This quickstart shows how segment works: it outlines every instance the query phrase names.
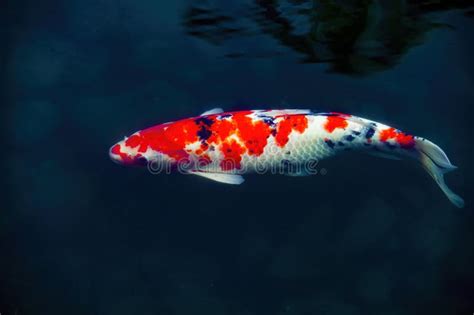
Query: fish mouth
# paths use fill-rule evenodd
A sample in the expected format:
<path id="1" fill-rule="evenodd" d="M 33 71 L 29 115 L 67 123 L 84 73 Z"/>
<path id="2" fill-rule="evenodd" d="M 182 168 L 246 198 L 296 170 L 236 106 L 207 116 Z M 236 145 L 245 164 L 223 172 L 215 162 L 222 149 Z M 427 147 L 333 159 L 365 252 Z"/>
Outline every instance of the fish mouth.
<path id="1" fill-rule="evenodd" d="M 121 156 L 117 153 L 120 152 L 120 143 L 118 143 L 114 145 L 109 149 L 109 158 L 115 163 L 119 165 L 123 165 L 123 161 Z"/>

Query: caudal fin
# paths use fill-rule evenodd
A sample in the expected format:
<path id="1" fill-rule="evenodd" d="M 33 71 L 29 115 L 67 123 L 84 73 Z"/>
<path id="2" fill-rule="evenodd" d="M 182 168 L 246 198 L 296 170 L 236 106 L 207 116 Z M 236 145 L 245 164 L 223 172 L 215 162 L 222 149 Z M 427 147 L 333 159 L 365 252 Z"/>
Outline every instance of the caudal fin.
<path id="1" fill-rule="evenodd" d="M 450 189 L 446 184 L 444 180 L 444 174 L 458 168 L 451 163 L 442 149 L 435 144 L 423 138 L 416 138 L 416 147 L 420 154 L 419 158 L 423 166 L 436 182 L 449 199 L 456 207 L 460 208 L 464 207 L 464 200 Z"/>

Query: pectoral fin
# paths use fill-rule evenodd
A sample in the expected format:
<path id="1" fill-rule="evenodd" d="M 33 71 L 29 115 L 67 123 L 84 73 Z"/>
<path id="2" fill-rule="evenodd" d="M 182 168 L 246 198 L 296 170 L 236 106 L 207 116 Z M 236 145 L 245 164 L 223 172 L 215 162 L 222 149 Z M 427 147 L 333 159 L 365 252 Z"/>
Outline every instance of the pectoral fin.
<path id="1" fill-rule="evenodd" d="M 239 185 L 244 182 L 244 180 L 243 176 L 235 174 L 216 173 L 202 172 L 196 171 L 192 171 L 188 173 L 190 174 L 197 175 L 215 181 L 222 183 L 235 185 Z"/>

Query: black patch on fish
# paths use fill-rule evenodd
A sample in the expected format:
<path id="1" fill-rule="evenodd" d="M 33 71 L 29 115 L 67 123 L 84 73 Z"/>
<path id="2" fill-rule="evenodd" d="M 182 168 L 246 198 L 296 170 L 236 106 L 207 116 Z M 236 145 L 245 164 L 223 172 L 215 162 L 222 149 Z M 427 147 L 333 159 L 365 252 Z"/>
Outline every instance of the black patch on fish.
<path id="1" fill-rule="evenodd" d="M 365 139 L 371 139 L 374 135 L 375 133 L 375 129 L 371 127 L 367 130 L 365 137 L 367 138 Z"/>
<path id="2" fill-rule="evenodd" d="M 359 136 L 361 133 L 362 132 L 356 131 L 352 131 L 353 134 L 357 136 Z"/>
<path id="3" fill-rule="evenodd" d="M 224 114 L 217 117 L 220 119 L 224 119 L 225 118 L 232 117 L 232 114 Z"/>
<path id="4" fill-rule="evenodd" d="M 329 139 L 326 139 L 324 140 L 327 145 L 331 148 L 334 148 L 335 144 L 334 142 Z"/>
<path id="5" fill-rule="evenodd" d="M 345 146 L 345 144 L 341 141 L 339 141 L 338 144 L 340 146 Z"/>
<path id="6" fill-rule="evenodd" d="M 274 126 L 275 124 L 274 122 L 274 118 L 269 116 L 263 115 L 259 115 L 258 118 L 259 118 L 266 124 L 270 126 Z"/>
<path id="7" fill-rule="evenodd" d="M 392 149 L 392 150 L 397 148 L 397 146 L 392 144 L 388 142 L 385 142 L 385 145 L 391 149 Z"/>
<path id="8" fill-rule="evenodd" d="M 276 129 L 272 129 L 271 132 L 271 134 L 275 137 L 277 133 Z"/>
<path id="9" fill-rule="evenodd" d="M 198 136 L 201 141 L 204 142 L 212 135 L 212 133 L 207 126 L 204 125 L 203 124 L 197 133 Z"/>
<path id="10" fill-rule="evenodd" d="M 202 124 L 207 126 L 211 126 L 214 122 L 213 120 L 208 118 L 209 117 L 199 117 L 195 119 L 195 123 L 198 125 Z"/>
<path id="11" fill-rule="evenodd" d="M 205 143 L 208 138 L 212 135 L 212 133 L 209 129 L 209 128 L 214 122 L 213 120 L 208 118 L 208 117 L 203 116 L 205 117 L 199 117 L 194 120 L 196 124 L 200 126 L 200 128 L 197 134 L 202 143 Z"/>
<path id="12" fill-rule="evenodd" d="M 351 135 L 347 135 L 345 138 L 347 141 L 352 142 L 355 138 L 355 137 Z"/>

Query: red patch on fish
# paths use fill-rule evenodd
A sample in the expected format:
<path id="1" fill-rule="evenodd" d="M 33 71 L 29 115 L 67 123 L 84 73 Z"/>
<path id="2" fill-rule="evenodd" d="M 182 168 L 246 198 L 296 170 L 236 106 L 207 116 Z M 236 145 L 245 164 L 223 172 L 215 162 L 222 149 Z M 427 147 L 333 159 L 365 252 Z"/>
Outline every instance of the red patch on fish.
<path id="1" fill-rule="evenodd" d="M 286 115 L 281 117 L 285 118 L 278 123 L 276 136 L 275 137 L 277 144 L 281 147 L 285 146 L 289 140 L 290 133 L 294 130 L 300 133 L 302 133 L 307 129 L 308 125 L 308 118 L 304 115 Z"/>
<path id="2" fill-rule="evenodd" d="M 202 155 L 204 151 L 204 150 L 200 148 L 196 150 L 195 153 L 195 154 L 200 155 Z"/>
<path id="3" fill-rule="evenodd" d="M 414 147 L 415 145 L 415 141 L 414 136 L 405 134 L 406 133 L 399 133 L 396 139 L 402 148 L 409 149 Z"/>
<path id="4" fill-rule="evenodd" d="M 208 140 L 209 143 L 219 143 L 223 141 L 234 131 L 235 131 L 235 126 L 232 120 L 224 119 L 218 120 L 220 119 L 213 119 L 213 123 L 210 129 L 212 133 Z"/>
<path id="5" fill-rule="evenodd" d="M 111 150 L 112 153 L 116 155 L 120 156 L 122 164 L 123 163 L 131 162 L 132 160 L 132 159 L 128 154 L 121 151 L 121 146 L 122 145 L 118 144 L 114 146 L 113 146 Z"/>
<path id="6" fill-rule="evenodd" d="M 146 152 L 148 148 L 148 144 L 147 143 L 142 141 L 138 150 L 138 152 L 142 153 Z"/>
<path id="7" fill-rule="evenodd" d="M 238 132 L 238 136 L 244 144 L 247 150 L 249 155 L 253 155 L 258 156 L 262 154 L 267 143 L 267 139 L 271 134 L 271 130 L 270 126 L 261 120 L 253 121 L 253 119 L 247 116 L 250 112 L 243 112 L 241 113 L 237 113 L 233 116 L 233 120 L 235 121 Z"/>
<path id="8" fill-rule="evenodd" d="M 335 129 L 339 128 L 344 129 L 348 126 L 348 122 L 347 121 L 344 117 L 338 116 L 328 116 L 327 119 L 326 123 L 324 124 L 324 128 L 327 132 L 332 133 Z M 347 117 L 349 115 L 343 115 Z"/>
<path id="9" fill-rule="evenodd" d="M 112 147 L 111 152 L 116 155 L 118 155 L 122 154 L 121 151 L 121 146 L 118 144 L 116 144 L 116 145 Z"/>
<path id="10" fill-rule="evenodd" d="M 391 139 L 394 139 L 401 147 L 406 149 L 413 148 L 415 144 L 414 136 L 406 134 L 394 128 L 387 128 L 389 129 L 382 130 L 379 135 L 380 141 L 385 142 Z"/>
<path id="11" fill-rule="evenodd" d="M 125 141 L 125 145 L 131 148 L 134 148 L 141 144 L 141 137 L 137 134 L 135 135 L 133 135 L 130 137 Z"/>
<path id="12" fill-rule="evenodd" d="M 142 141 L 142 145 L 140 149 L 146 145 L 152 149 L 157 151 L 162 152 L 175 159 L 178 160 L 189 157 L 185 150 L 186 145 L 196 142 L 198 139 L 197 133 L 200 127 L 191 119 L 187 119 L 179 121 L 170 124 L 157 126 L 141 131 Z"/>
<path id="13" fill-rule="evenodd" d="M 390 139 L 392 139 L 396 137 L 397 133 L 395 128 L 390 128 L 380 131 L 379 135 L 380 141 L 385 142 Z"/>
<path id="14" fill-rule="evenodd" d="M 220 166 L 222 170 L 227 170 L 240 169 L 241 167 L 242 154 L 245 153 L 245 147 L 241 146 L 238 142 L 233 139 L 229 142 L 223 142 L 221 150 L 225 158 L 221 161 Z"/>

